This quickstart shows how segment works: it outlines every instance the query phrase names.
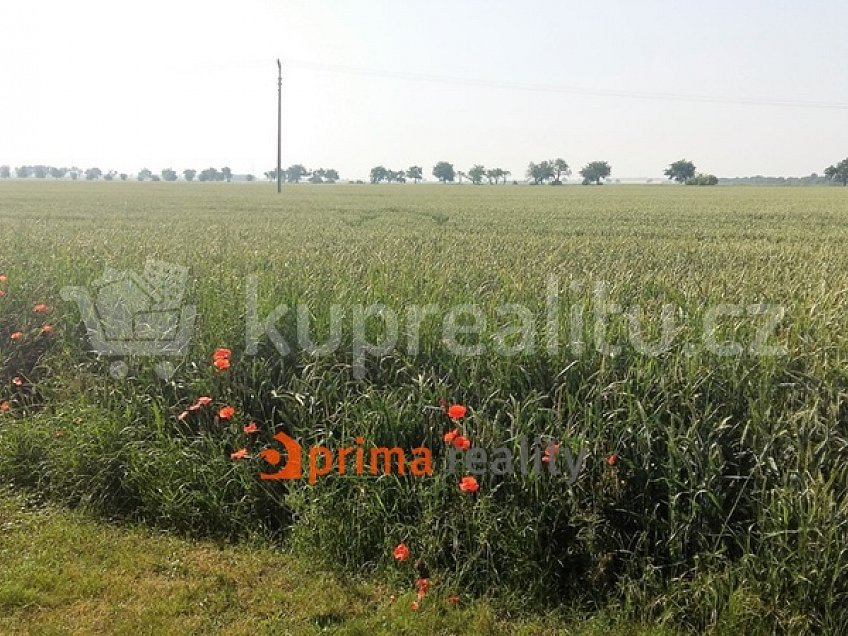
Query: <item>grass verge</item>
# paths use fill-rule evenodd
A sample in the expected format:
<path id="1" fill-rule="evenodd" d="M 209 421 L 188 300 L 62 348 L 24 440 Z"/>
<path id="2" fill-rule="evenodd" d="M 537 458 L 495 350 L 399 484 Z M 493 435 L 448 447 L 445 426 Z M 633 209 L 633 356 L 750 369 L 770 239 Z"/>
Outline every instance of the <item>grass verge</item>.
<path id="1" fill-rule="evenodd" d="M 0 551 L 0 633 L 5 634 L 345 634 L 607 634 L 631 635 L 669 633 L 599 617 L 588 620 L 569 620 L 557 613 L 531 620 L 501 616 L 485 599 L 452 606 L 443 598 L 428 596 L 417 613 L 410 610 L 414 590 L 392 590 L 378 582 L 344 579 L 302 556 L 283 553 L 261 544 L 230 545 L 180 539 L 140 527 L 110 525 L 74 511 L 38 504 L 6 491 L 0 491 L 0 529 L 4 537 Z"/>

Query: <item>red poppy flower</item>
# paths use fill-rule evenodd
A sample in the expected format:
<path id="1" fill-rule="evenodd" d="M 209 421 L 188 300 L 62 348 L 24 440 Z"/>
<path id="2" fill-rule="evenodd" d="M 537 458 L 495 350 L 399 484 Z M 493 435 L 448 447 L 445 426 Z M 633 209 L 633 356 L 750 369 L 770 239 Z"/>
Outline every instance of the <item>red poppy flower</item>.
<path id="1" fill-rule="evenodd" d="M 239 460 L 247 458 L 249 456 L 248 452 L 246 448 L 242 448 L 230 454 L 230 458 L 233 460 Z"/>
<path id="2" fill-rule="evenodd" d="M 18 341 L 22 339 L 23 337 L 23 333 L 19 331 L 18 331 L 11 334 L 10 339 L 13 341 Z"/>
<path id="3" fill-rule="evenodd" d="M 231 364 L 229 359 L 225 358 L 215 358 L 213 362 L 213 366 L 219 371 L 224 371 L 230 368 Z"/>
<path id="4" fill-rule="evenodd" d="M 232 419 L 235 414 L 235 410 L 232 406 L 227 406 L 220 409 L 219 414 L 220 419 L 227 420 Z"/>
<path id="5" fill-rule="evenodd" d="M 410 609 L 413 611 L 418 611 L 420 607 L 420 603 L 417 601 L 413 601 L 411 604 Z"/>
<path id="6" fill-rule="evenodd" d="M 395 547 L 392 554 L 396 561 L 406 561 L 410 555 L 410 551 L 407 545 L 402 543 Z"/>
<path id="7" fill-rule="evenodd" d="M 0 283 L 5 283 L 8 281 L 8 277 L 5 275 L 0 275 Z"/>
<path id="8" fill-rule="evenodd" d="M 421 577 L 417 580 L 415 585 L 419 595 L 423 596 L 429 589 L 429 579 Z"/>
<path id="9" fill-rule="evenodd" d="M 457 595 L 450 595 L 447 600 L 450 604 L 454 605 L 454 606 L 458 604 L 461 598 Z"/>
<path id="10" fill-rule="evenodd" d="M 9 401 L 2 401 L 4 402 L 0 402 L 0 412 L 4 412 L 4 413 L 9 411 L 11 407 Z"/>
<path id="11" fill-rule="evenodd" d="M 471 447 L 471 443 L 469 439 L 461 435 L 458 435 L 454 438 L 453 443 L 454 447 L 460 450 L 467 450 Z"/>
<path id="12" fill-rule="evenodd" d="M 617 464 L 618 458 L 617 454 L 613 453 L 608 456 L 607 460 L 607 464 L 610 466 L 614 466 Z"/>
<path id="13" fill-rule="evenodd" d="M 34 305 L 33 311 L 36 313 L 40 314 L 44 314 L 49 312 L 49 306 L 45 304 L 41 303 Z"/>
<path id="14" fill-rule="evenodd" d="M 213 354 L 213 360 L 230 358 L 232 354 L 231 350 L 226 348 L 217 348 Z"/>
<path id="15" fill-rule="evenodd" d="M 53 325 L 49 324 L 44 324 L 41 330 L 43 334 L 51 334 L 55 331 Z"/>
<path id="16" fill-rule="evenodd" d="M 452 444 L 459 433 L 457 429 L 453 429 L 445 434 L 443 437 L 443 441 L 448 444 Z"/>
<path id="17" fill-rule="evenodd" d="M 202 407 L 211 403 L 212 399 L 208 397 L 204 396 L 199 398 L 194 404 L 190 406 L 188 410 L 194 412 L 199 411 Z"/>
<path id="18" fill-rule="evenodd" d="M 462 492 L 471 493 L 476 493 L 479 489 L 479 485 L 475 477 L 471 476 L 464 476 L 459 483 L 459 487 Z"/>
<path id="19" fill-rule="evenodd" d="M 23 381 L 21 377 L 17 376 L 15 376 L 12 380 L 12 384 L 18 387 L 24 386 L 23 385 Z"/>
<path id="20" fill-rule="evenodd" d="M 447 411 L 448 416 L 454 421 L 462 419 L 466 415 L 467 411 L 466 407 L 461 405 L 456 404 L 449 407 Z"/>
<path id="21" fill-rule="evenodd" d="M 243 432 L 246 434 L 253 434 L 257 432 L 259 430 L 257 425 L 253 422 L 252 422 L 247 425 L 243 427 Z"/>

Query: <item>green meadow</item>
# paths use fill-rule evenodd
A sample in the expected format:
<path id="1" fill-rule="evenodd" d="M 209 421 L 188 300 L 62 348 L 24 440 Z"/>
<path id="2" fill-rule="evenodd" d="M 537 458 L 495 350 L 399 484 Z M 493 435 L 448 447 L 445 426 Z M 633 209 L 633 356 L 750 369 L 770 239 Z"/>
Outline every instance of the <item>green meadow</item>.
<path id="1" fill-rule="evenodd" d="M 569 616 L 604 616 L 685 633 L 838 633 L 848 622 L 848 204 L 845 189 L 834 187 L 531 186 L 296 185 L 277 196 L 271 184 L 8 182 L 0 183 L 0 291 L 0 404 L 0 481 L 42 505 L 82 509 L 90 515 L 183 539 L 223 542 L 236 551 L 261 538 L 263 550 L 295 555 L 339 577 L 363 576 L 386 590 L 410 591 L 422 571 L 432 582 L 421 612 L 494 612 L 499 616 L 567 612 Z M 163 374 L 160 357 L 133 353 L 120 359 L 92 353 L 80 305 L 61 290 L 84 287 L 94 300 L 104 271 L 142 273 L 148 260 L 187 267 L 179 304 L 197 309 L 190 342 Z M 328 474 L 314 483 L 259 479 L 269 467 L 260 455 L 281 430 L 307 446 L 339 448 L 360 437 L 370 446 L 432 449 L 432 476 Z M 479 490 L 465 493 L 444 467 L 449 457 L 444 435 L 455 429 L 480 448 L 517 448 L 522 437 L 586 453 L 578 478 L 540 473 L 478 474 Z M 485 599 L 479 610 L 448 607 L 441 598 Z M 232 349 L 228 370 L 213 367 L 214 350 Z M 322 353 L 303 345 L 303 324 L 315 345 L 339 340 Z M 4 613 L 22 605 L 7 588 L 0 600 Z M 443 405 L 466 405 L 465 417 L 452 422 Z M 400 542 L 410 547 L 409 562 L 391 558 Z M 189 409 L 201 395 L 212 399 L 204 408 Z M 225 405 L 236 411 L 228 420 L 218 416 Z"/>

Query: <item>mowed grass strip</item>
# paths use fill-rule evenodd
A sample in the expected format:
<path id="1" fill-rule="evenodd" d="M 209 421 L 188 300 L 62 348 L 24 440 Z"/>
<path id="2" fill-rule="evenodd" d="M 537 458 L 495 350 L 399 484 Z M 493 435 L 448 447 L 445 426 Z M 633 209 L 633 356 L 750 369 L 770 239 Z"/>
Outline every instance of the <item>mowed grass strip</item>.
<path id="1" fill-rule="evenodd" d="M 186 541 L 135 526 L 116 526 L 96 521 L 80 513 L 31 503 L 6 491 L 0 491 L 0 634 L 324 634 L 639 634 L 668 633 L 621 623 L 617 627 L 601 616 L 578 624 L 553 615 L 534 621 L 504 619 L 484 600 L 453 608 L 442 595 L 429 594 L 417 612 L 410 610 L 414 590 L 392 590 L 375 581 L 344 580 L 302 556 L 294 556 L 259 545 L 231 545 Z"/>

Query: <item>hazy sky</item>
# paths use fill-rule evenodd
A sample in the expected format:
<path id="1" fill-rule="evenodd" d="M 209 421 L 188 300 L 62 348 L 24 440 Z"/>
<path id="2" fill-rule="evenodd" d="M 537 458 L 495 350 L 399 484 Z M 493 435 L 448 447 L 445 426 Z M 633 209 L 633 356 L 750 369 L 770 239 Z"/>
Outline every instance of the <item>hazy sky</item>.
<path id="1" fill-rule="evenodd" d="M 848 155 L 848 4 L 842 0 L 722 0 L 693 3 L 667 0 L 529 3 L 498 1 L 394 1 L 151 0 L 129 3 L 102 0 L 14 2 L 0 4 L 0 163 L 93 166 L 121 171 L 230 165 L 237 173 L 272 170 L 276 160 L 276 56 L 284 61 L 284 162 L 337 168 L 345 178 L 365 177 L 373 165 L 398 169 L 421 164 L 428 176 L 434 162 L 445 159 L 466 170 L 475 163 L 502 167 L 522 176 L 529 161 L 563 156 L 574 167 L 599 158 L 613 164 L 613 177 L 658 176 L 670 161 L 686 156 L 705 171 L 722 175 L 806 175 Z M 716 101 L 629 97 L 634 94 L 710 98 Z M 745 101 L 817 104 L 825 107 L 750 105 Z"/>

